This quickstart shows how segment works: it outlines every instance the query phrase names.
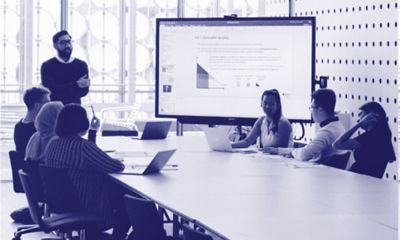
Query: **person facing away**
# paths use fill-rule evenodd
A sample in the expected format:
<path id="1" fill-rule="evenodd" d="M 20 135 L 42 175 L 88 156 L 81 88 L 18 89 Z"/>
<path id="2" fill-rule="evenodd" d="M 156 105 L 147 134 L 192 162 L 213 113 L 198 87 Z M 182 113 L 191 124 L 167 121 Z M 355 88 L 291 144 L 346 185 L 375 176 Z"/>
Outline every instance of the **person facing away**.
<path id="1" fill-rule="evenodd" d="M 44 104 L 50 101 L 49 95 L 49 91 L 43 88 L 37 87 L 32 88 L 28 89 L 24 92 L 23 100 L 27 108 L 27 112 L 24 118 L 23 118 L 15 125 L 14 130 L 14 139 L 16 150 L 22 158 L 25 158 L 25 153 L 28 142 L 31 137 L 36 131 L 34 123 L 36 117 L 40 110 Z"/>
<path id="2" fill-rule="evenodd" d="M 354 157 L 355 161 L 352 165 L 349 170 L 354 172 L 379 178 L 383 177 L 387 164 L 396 160 L 395 154 L 391 140 L 392 135 L 387 120 L 385 111 L 379 103 L 375 102 L 367 102 L 359 108 L 359 120 L 355 125 L 343 134 L 335 141 L 333 145 L 335 149 L 354 150 Z M 359 128 L 365 131 L 357 137 L 351 138 L 351 137 Z"/>
<path id="3" fill-rule="evenodd" d="M 56 33 L 53 37 L 53 46 L 57 52 L 56 56 L 44 62 L 41 66 L 41 77 L 42 85 L 50 90 L 51 94 L 50 97 L 52 101 L 60 101 L 65 105 L 69 103 L 81 103 L 81 97 L 86 96 L 89 91 L 90 82 L 87 63 L 77 58 L 71 57 L 72 51 L 73 49 L 71 37 L 67 31 L 64 30 Z"/>
<path id="4" fill-rule="evenodd" d="M 301 148 L 297 148 L 279 149 L 279 152 L 276 148 L 272 149 L 264 149 L 265 152 L 282 154 L 299 160 L 306 161 L 310 160 L 317 161 L 321 161 L 329 158 L 334 155 L 346 153 L 345 151 L 335 150 L 332 145 L 335 140 L 346 131 L 343 126 L 339 121 L 338 117 L 335 116 L 335 112 L 336 96 L 334 91 L 330 89 L 318 89 L 317 91 L 313 92 L 311 106 L 309 107 L 314 122 L 319 124 L 319 128 L 311 142 Z"/>
<path id="5" fill-rule="evenodd" d="M 278 90 L 273 89 L 264 91 L 261 97 L 261 106 L 265 114 L 265 116 L 258 118 L 254 125 L 252 129 L 245 139 L 231 144 L 233 148 L 246 148 L 255 143 L 257 138 L 260 137 L 260 143 L 261 147 L 291 147 L 293 144 L 292 132 L 292 128 L 290 122 L 283 116 L 282 112 L 282 108 L 280 96 Z"/>
<path id="6" fill-rule="evenodd" d="M 27 145 L 25 159 L 28 160 L 44 162 L 45 158 L 44 157 L 44 153 L 45 149 L 51 138 L 55 136 L 55 126 L 57 117 L 59 113 L 63 107 L 62 103 L 58 101 L 54 102 L 49 102 L 43 105 L 43 106 L 36 117 L 34 124 L 37 130 L 32 136 L 29 141 Z"/>
<path id="7" fill-rule="evenodd" d="M 77 104 L 67 104 L 60 112 L 57 119 L 55 131 L 58 137 L 53 138 L 49 143 L 45 151 L 46 165 L 50 167 L 65 169 L 70 181 L 75 188 L 81 206 L 79 207 L 90 213 L 95 214 L 103 218 L 105 228 L 113 227 L 113 239 L 124 239 L 130 225 L 128 217 L 125 212 L 123 201 L 122 194 L 116 193 L 109 178 L 108 173 L 113 173 L 120 172 L 124 169 L 124 165 L 118 160 L 112 158 L 103 151 L 93 142 L 92 142 L 81 137 L 86 134 L 89 127 L 89 121 L 85 109 Z M 90 234 L 100 234 L 104 229 L 99 229 L 100 230 Z"/>
<path id="8" fill-rule="evenodd" d="M 14 139 L 16 150 L 21 159 L 24 159 L 28 142 L 31 137 L 36 131 L 34 123 L 36 117 L 38 113 L 44 104 L 50 101 L 49 95 L 49 91 L 43 88 L 37 87 L 33 87 L 26 90 L 23 97 L 23 100 L 27 108 L 27 112 L 24 118 L 23 118 L 15 125 L 14 130 Z M 15 222 L 31 224 L 34 223 L 30 216 L 29 208 L 25 207 L 24 208 L 18 209 L 12 212 L 10 216 Z"/>

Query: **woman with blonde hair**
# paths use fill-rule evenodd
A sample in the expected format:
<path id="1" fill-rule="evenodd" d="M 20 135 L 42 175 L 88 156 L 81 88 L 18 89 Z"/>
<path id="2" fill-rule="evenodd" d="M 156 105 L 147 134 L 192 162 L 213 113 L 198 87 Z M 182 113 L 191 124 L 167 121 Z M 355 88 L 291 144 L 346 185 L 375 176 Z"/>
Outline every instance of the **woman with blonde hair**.
<path id="1" fill-rule="evenodd" d="M 44 161 L 44 155 L 45 149 L 50 140 L 55 136 L 55 129 L 57 117 L 64 105 L 60 102 L 56 101 L 54 102 L 49 102 L 44 105 L 43 106 L 36 117 L 34 124 L 37 132 L 33 134 L 29 141 L 27 145 L 25 159 L 35 161 Z"/>

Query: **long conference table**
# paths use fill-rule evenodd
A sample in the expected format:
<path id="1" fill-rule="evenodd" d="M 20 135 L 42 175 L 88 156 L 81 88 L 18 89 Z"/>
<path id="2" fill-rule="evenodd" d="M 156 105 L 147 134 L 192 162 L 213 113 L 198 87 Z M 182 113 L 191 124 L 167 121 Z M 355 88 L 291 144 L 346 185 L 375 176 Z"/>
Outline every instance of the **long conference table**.
<path id="1" fill-rule="evenodd" d="M 161 150 L 177 149 L 169 163 L 178 164 L 177 170 L 163 170 L 160 174 L 143 176 L 111 174 L 111 177 L 129 191 L 153 200 L 161 207 L 171 211 L 174 215 L 193 222 L 224 239 L 251 240 L 264 239 L 281 240 L 293 239 L 304 240 L 381 240 L 395 240 L 398 236 L 398 183 L 378 179 L 324 166 L 318 166 L 281 157 L 259 153 L 231 153 L 210 151 L 203 136 L 200 134 L 191 136 L 171 136 L 163 140 L 137 140 L 126 137 L 104 137 L 99 139 L 98 144 L 103 150 L 114 150 L 122 152 L 149 152 L 154 153 Z"/>

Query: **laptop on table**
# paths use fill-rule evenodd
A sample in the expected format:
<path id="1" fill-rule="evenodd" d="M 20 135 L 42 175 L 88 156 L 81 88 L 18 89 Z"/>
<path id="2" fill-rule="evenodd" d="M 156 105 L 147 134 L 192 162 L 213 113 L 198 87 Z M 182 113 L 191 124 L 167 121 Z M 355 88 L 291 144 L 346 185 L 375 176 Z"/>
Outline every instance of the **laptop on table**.
<path id="1" fill-rule="evenodd" d="M 136 160 L 137 156 L 136 159 L 132 158 L 128 158 L 124 159 L 124 162 L 125 168 L 122 173 L 123 174 L 142 175 L 146 175 L 158 173 L 165 166 L 172 156 L 175 153 L 176 149 L 172 149 L 172 150 L 161 151 L 157 153 L 154 157 L 150 158 L 151 160 L 149 164 L 138 164 Z M 140 161 L 146 160 L 146 158 L 141 158 Z"/>
<path id="2" fill-rule="evenodd" d="M 251 153 L 255 153 L 258 151 L 257 150 L 246 148 L 236 149 L 232 148 L 231 143 L 228 137 L 228 133 L 226 129 L 226 128 L 211 127 L 207 127 L 203 129 L 203 130 L 205 134 L 206 140 L 210 149 L 214 151 L 229 152 L 234 152 Z"/>
<path id="3" fill-rule="evenodd" d="M 172 123 L 172 121 L 149 121 L 145 123 L 143 131 L 137 138 L 143 140 L 165 139 L 167 136 Z"/>

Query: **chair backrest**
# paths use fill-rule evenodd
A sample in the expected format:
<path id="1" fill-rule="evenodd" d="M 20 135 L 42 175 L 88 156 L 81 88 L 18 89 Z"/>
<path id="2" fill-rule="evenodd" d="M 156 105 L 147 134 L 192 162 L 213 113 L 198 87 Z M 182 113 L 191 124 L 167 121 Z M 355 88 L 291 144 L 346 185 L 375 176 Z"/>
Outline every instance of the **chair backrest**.
<path id="1" fill-rule="evenodd" d="M 14 192 L 18 193 L 22 193 L 24 192 L 19 175 L 19 170 L 24 169 L 25 165 L 25 163 L 23 157 L 19 152 L 15 151 L 9 151 L 9 156 L 12 172 L 13 186 Z"/>
<path id="2" fill-rule="evenodd" d="M 213 238 L 209 235 L 205 233 L 199 231 L 185 224 L 182 225 L 183 231 L 183 240 L 213 240 Z"/>
<path id="3" fill-rule="evenodd" d="M 35 188 L 34 184 L 32 184 L 32 180 L 29 174 L 25 172 L 21 169 L 20 171 L 19 169 L 19 177 L 25 193 L 28 202 L 29 208 L 30 213 L 32 220 L 40 226 L 42 226 L 42 213 L 39 206 L 39 201 L 37 195 L 37 191 Z"/>
<path id="4" fill-rule="evenodd" d="M 150 200 L 137 198 L 129 195 L 125 195 L 124 198 L 126 207 L 132 226 L 134 230 L 132 234 L 133 239 L 138 240 L 161 240 L 166 239 L 166 233 L 163 227 L 163 223 L 161 218 L 157 210 L 156 206 L 154 202 Z"/>
<path id="5" fill-rule="evenodd" d="M 38 161 L 33 161 L 29 159 L 26 161 L 25 162 L 25 166 L 24 171 L 29 174 L 31 181 L 31 182 L 34 186 L 36 190 L 37 197 L 39 202 L 45 202 L 44 195 L 44 188 L 42 178 L 40 172 L 39 165 L 42 163 Z"/>
<path id="6" fill-rule="evenodd" d="M 350 156 L 351 152 L 345 152 L 347 153 L 334 155 L 323 161 L 321 163 L 328 166 L 340 169 L 346 169 L 347 164 Z"/>
<path id="7" fill-rule="evenodd" d="M 40 165 L 40 171 L 42 178 L 44 190 L 44 195 L 45 201 L 48 206 L 51 213 L 63 213 L 74 212 L 83 210 L 82 206 L 78 199 L 76 190 L 73 186 L 67 174 L 67 169 L 59 168 L 54 168 L 43 165 Z"/>

